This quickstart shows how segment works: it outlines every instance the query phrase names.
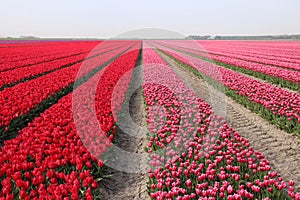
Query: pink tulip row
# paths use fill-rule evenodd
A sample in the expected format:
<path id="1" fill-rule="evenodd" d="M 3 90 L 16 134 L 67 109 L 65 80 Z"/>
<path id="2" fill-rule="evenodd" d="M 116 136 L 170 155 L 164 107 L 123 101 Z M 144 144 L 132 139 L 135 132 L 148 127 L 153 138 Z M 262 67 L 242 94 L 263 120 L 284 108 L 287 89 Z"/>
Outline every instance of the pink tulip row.
<path id="1" fill-rule="evenodd" d="M 280 41 L 271 42 L 263 41 L 256 42 L 252 41 L 197 41 L 198 43 L 206 49 L 209 49 L 213 47 L 223 47 L 227 49 L 234 49 L 242 51 L 248 54 L 257 55 L 257 56 L 261 55 L 266 56 L 274 56 L 280 58 L 285 58 L 293 60 L 298 60 L 300 57 L 300 52 L 298 48 L 300 43 L 297 41 L 280 42 Z"/>
<path id="2" fill-rule="evenodd" d="M 112 141 L 116 132 L 115 120 L 112 115 L 111 97 L 114 89 L 120 78 L 134 67 L 138 58 L 140 42 L 133 47 L 132 51 L 125 53 L 74 91 L 61 99 L 54 105 L 43 113 L 32 122 L 25 128 L 19 132 L 18 136 L 14 139 L 6 141 L 0 152 L 0 180 L 1 184 L 0 199 L 13 199 L 17 198 L 26 199 L 93 199 L 94 191 L 98 189 L 98 182 L 103 176 L 101 169 L 104 163 L 100 156 L 112 145 Z M 123 82 L 122 87 L 117 94 L 115 106 L 119 108 L 123 100 L 129 84 L 130 78 L 127 81 Z M 93 130 L 99 123 L 102 131 Z M 96 124 L 90 124 L 95 121 L 89 119 L 96 117 Z M 92 91 L 90 88 L 96 88 Z"/>
<path id="3" fill-rule="evenodd" d="M 228 87 L 232 90 L 236 91 L 238 95 L 245 96 L 251 101 L 255 102 L 262 105 L 273 112 L 273 114 L 286 117 L 290 120 L 294 119 L 300 124 L 300 95 L 297 93 L 289 92 L 280 88 L 275 87 L 270 84 L 260 82 L 242 75 L 231 70 L 226 69 L 200 59 L 170 50 L 160 46 L 160 48 L 164 48 L 164 51 L 171 55 L 182 62 L 187 64 L 198 70 L 201 73 L 211 78 Z"/>
<path id="4" fill-rule="evenodd" d="M 248 141 L 226 124 L 222 117 L 216 116 L 209 105 L 197 97 L 154 50 L 145 45 L 143 53 L 144 67 L 144 83 L 143 87 L 146 105 L 148 127 L 150 132 L 148 151 L 151 156 L 149 174 L 149 192 L 152 199 L 173 199 L 180 200 L 205 199 L 286 199 L 287 195 L 293 199 L 300 199 L 300 194 L 294 192 L 294 181 L 286 183 L 276 173 L 271 171 L 271 166 L 262 154 L 252 149 Z"/>
<path id="5" fill-rule="evenodd" d="M 277 46 L 279 43 L 273 44 L 275 48 L 268 53 L 267 47 L 265 47 L 264 43 L 252 44 L 252 42 L 248 42 L 248 46 L 238 45 L 240 42 L 235 41 L 231 41 L 226 43 L 220 43 L 217 41 L 208 42 L 204 41 L 180 41 L 170 42 L 166 41 L 166 44 L 190 48 L 197 50 L 203 51 L 210 54 L 215 54 L 226 55 L 234 57 L 237 56 L 242 59 L 248 60 L 252 60 L 255 62 L 261 62 L 261 63 L 284 67 L 294 69 L 299 69 L 300 60 L 300 56 L 294 56 L 297 54 L 292 54 L 291 50 L 287 50 L 288 54 L 281 52 L 281 48 Z M 251 49 L 252 45 L 258 46 L 260 48 L 253 50 Z M 293 43 L 290 42 L 289 44 L 291 47 Z M 296 47 L 293 47 L 294 50 Z"/>
<path id="6" fill-rule="evenodd" d="M 279 68 L 274 66 L 257 63 L 251 62 L 245 60 L 241 60 L 237 58 L 228 57 L 217 55 L 211 55 L 211 59 L 222 62 L 226 64 L 228 64 L 240 67 L 257 72 L 258 72 L 271 76 L 284 79 L 292 82 L 299 83 L 300 83 L 300 71 L 292 71 L 287 69 Z M 299 67 L 294 67 L 298 70 L 300 69 Z"/>
<path id="7" fill-rule="evenodd" d="M 199 52 L 200 51 L 191 49 L 187 49 L 183 47 L 178 47 L 177 45 L 176 49 L 195 54 L 195 55 L 204 56 L 210 59 L 218 61 L 223 63 L 232 65 L 257 72 L 265 74 L 271 76 L 284 79 L 285 80 L 297 83 L 300 83 L 300 71 L 293 71 L 291 70 L 264 64 L 253 62 L 245 60 L 238 59 L 237 56 L 233 57 L 231 57 L 220 55 L 212 54 L 208 55 L 207 53 Z M 296 70 L 300 69 L 299 66 L 295 65 Z"/>
<path id="8" fill-rule="evenodd" d="M 300 61 L 297 59 L 291 60 L 293 59 L 285 59 L 285 61 L 279 60 L 281 59 L 274 56 L 262 56 L 254 54 L 255 55 L 240 53 L 239 50 L 231 49 L 227 49 L 223 47 L 219 47 L 221 48 L 213 48 L 207 49 L 207 53 L 226 57 L 235 58 L 242 60 L 253 62 L 257 63 L 264 64 L 267 66 L 270 65 L 283 68 L 295 70 L 299 71 L 300 69 Z"/>
<path id="9" fill-rule="evenodd" d="M 63 66 L 69 65 L 74 63 L 78 63 L 83 61 L 86 59 L 94 57 L 95 55 L 103 53 L 116 48 L 116 47 L 120 47 L 120 44 L 110 44 L 109 48 L 101 46 L 101 49 L 99 49 L 93 50 L 91 54 L 90 53 L 89 55 L 90 51 L 83 53 L 79 55 L 68 57 L 66 58 L 43 63 L 31 66 L 13 69 L 8 71 L 0 72 L 0 88 L 6 85 L 8 85 L 19 81 L 30 77 L 49 72 L 50 71 L 55 70 Z M 107 46 L 106 42 L 103 44 Z"/>
<path id="10" fill-rule="evenodd" d="M 165 44 L 172 44 L 177 46 L 181 46 L 206 51 L 204 52 L 210 51 L 235 52 L 239 54 L 248 55 L 254 57 L 260 57 L 273 60 L 280 60 L 286 62 L 299 62 L 300 57 L 300 53 L 297 49 L 299 42 L 276 42 L 272 43 L 268 42 L 260 42 L 248 41 L 244 42 L 240 41 L 197 41 L 178 40 L 176 41 L 164 41 Z"/>
<path id="11" fill-rule="evenodd" d="M 29 112 L 32 108 L 36 107 L 39 103 L 48 98 L 54 94 L 75 81 L 77 76 L 79 68 L 81 70 L 80 72 L 81 78 L 87 74 L 92 70 L 108 61 L 127 49 L 133 44 L 129 42 L 126 46 L 120 48 L 113 51 L 84 62 L 85 68 L 81 68 L 81 63 L 76 64 L 70 67 L 62 69 L 38 78 L 27 82 L 21 83 L 11 88 L 7 88 L 0 92 L 0 104 L 2 105 L 2 109 L 0 111 L 0 126 L 8 126 L 12 120 L 16 118 Z"/>
<path id="12" fill-rule="evenodd" d="M 289 69 L 300 70 L 300 60 L 298 59 L 282 58 L 272 55 L 262 55 L 254 53 L 249 52 L 245 53 L 239 49 L 227 49 L 224 47 L 220 47 L 218 48 L 206 48 L 207 52 L 211 54 L 215 54 L 222 55 L 229 57 L 235 57 L 243 60 L 255 62 L 263 64 L 272 65 Z"/>

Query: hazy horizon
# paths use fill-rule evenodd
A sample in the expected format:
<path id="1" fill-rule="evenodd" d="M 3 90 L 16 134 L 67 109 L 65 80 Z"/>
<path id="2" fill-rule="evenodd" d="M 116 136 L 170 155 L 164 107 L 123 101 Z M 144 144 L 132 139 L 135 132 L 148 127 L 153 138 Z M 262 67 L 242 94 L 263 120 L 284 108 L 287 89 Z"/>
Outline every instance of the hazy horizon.
<path id="1" fill-rule="evenodd" d="M 228 0 L 226 1 L 219 0 L 205 1 L 188 0 L 184 2 L 178 0 L 152 1 L 141 1 L 133 0 L 123 1 L 117 0 L 103 1 L 91 0 L 84 2 L 77 0 L 67 0 L 61 1 L 55 0 L 46 2 L 34 0 L 23 1 L 21 0 L 3 1 L 0 8 L 1 15 L 0 22 L 1 27 L 0 34 L 2 38 L 8 37 L 33 36 L 44 38 L 111 38 L 135 30 L 147 28 L 155 28 L 169 30 L 183 36 L 194 35 L 250 36 L 257 35 L 287 35 L 300 34 L 300 14 L 300 1 L 294 0 L 267 0 L 261 1 L 257 0 L 247 1 Z"/>

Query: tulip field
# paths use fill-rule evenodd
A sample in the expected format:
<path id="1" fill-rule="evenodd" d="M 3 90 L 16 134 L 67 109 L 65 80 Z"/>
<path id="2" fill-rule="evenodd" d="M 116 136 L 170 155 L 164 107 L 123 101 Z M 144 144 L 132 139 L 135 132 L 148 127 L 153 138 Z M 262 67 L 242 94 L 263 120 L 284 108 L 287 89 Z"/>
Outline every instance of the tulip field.
<path id="1" fill-rule="evenodd" d="M 96 41 L 72 40 L 70 41 L 0 42 L 0 199 L 117 199 L 200 200 L 227 199 L 231 200 L 254 199 L 293 199 L 300 200 L 300 158 L 298 152 L 300 146 L 300 41 L 224 41 L 160 40 L 118 40 Z M 136 128 L 122 130 L 121 121 L 126 117 L 127 101 L 132 102 L 132 91 L 135 84 L 139 84 L 142 100 L 139 105 L 133 105 L 133 112 L 145 113 L 143 118 L 145 125 L 142 139 L 146 145 L 137 147 L 149 158 L 143 161 L 147 167 L 143 173 L 138 168 L 136 173 L 145 176 L 147 181 L 130 179 L 132 172 L 124 172 L 124 177 L 112 178 L 121 167 L 108 166 L 109 159 L 114 159 L 114 163 L 118 163 L 118 158 L 107 157 L 107 152 L 121 144 L 130 146 L 130 140 L 122 139 L 121 134 L 130 134 Z M 247 138 L 242 129 L 244 124 L 232 123 L 227 120 L 229 113 L 221 115 L 215 111 L 215 105 L 199 96 L 197 90 L 191 86 L 191 82 L 200 83 L 201 81 L 234 102 L 230 104 L 241 107 L 256 117 L 257 121 L 252 121 L 246 126 L 253 127 L 267 127 L 265 132 L 255 140 Z M 255 147 L 265 146 L 280 158 L 291 159 L 291 164 L 287 161 L 279 163 Z M 291 146 L 287 147 L 287 153 L 280 150 L 270 142 L 275 140 Z M 129 187 L 121 190 L 113 189 L 106 186 L 107 181 L 112 185 L 121 185 Z M 252 134 L 255 138 L 257 133 L 256 129 L 246 128 L 245 132 Z M 228 109 L 220 101 L 218 108 Z M 103 195 L 103 191 L 109 191 L 110 197 Z M 135 165 L 130 158 L 126 165 Z M 274 140 L 269 140 L 268 136 L 279 137 Z M 142 192 L 146 193 L 146 197 L 139 197 Z M 137 188 L 144 185 L 146 191 Z M 203 90 L 208 96 L 214 94 Z M 183 71 L 188 75 L 183 76 Z"/>

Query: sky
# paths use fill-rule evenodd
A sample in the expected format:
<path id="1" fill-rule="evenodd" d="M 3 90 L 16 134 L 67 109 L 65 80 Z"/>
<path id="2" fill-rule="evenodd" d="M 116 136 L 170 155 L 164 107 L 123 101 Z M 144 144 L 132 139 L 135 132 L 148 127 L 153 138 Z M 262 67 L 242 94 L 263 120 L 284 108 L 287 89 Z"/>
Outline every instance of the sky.
<path id="1" fill-rule="evenodd" d="M 300 0 L 184 0 L 92 0 L 0 0 L 0 37 L 30 35 L 39 37 L 92 38 L 110 38 L 129 31 L 145 28 L 156 28 L 168 30 L 184 35 L 263 35 L 296 34 L 300 34 Z"/>

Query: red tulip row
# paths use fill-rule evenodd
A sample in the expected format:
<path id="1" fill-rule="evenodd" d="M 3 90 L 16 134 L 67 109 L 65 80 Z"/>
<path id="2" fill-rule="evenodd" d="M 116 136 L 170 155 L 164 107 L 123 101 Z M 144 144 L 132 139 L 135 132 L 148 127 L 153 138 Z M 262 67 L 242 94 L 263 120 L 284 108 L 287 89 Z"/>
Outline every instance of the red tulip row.
<path id="1" fill-rule="evenodd" d="M 287 184 L 276 172 L 272 172 L 270 164 L 262 154 L 252 149 L 248 141 L 235 131 L 220 117 L 215 115 L 210 106 L 202 100 L 198 98 L 162 59 L 158 55 L 153 49 L 147 49 L 143 51 L 144 67 L 144 91 L 147 115 L 147 119 L 150 135 L 148 149 L 151 158 L 150 162 L 148 190 L 152 199 L 174 199 L 178 200 L 207 199 L 296 199 L 300 199 L 300 194 L 294 193 L 294 182 L 290 180 Z"/>
<path id="2" fill-rule="evenodd" d="M 20 131 L 18 137 L 12 140 L 6 141 L 0 152 L 0 178 L 1 182 L 0 199 L 12 199 L 16 198 L 29 199 L 93 199 L 93 195 L 97 195 L 98 183 L 103 177 L 101 169 L 104 164 L 100 157 L 110 145 L 116 131 L 114 127 L 115 120 L 112 115 L 111 99 L 110 98 L 117 83 L 124 74 L 135 66 L 138 57 L 140 44 L 136 44 L 133 50 L 126 53 L 118 58 L 111 64 L 96 74 L 88 81 L 79 87 L 73 92 L 59 100 L 59 102 L 31 122 L 28 127 Z M 123 82 L 122 88 L 116 95 L 118 100 L 117 103 L 121 104 L 127 90 L 130 80 L 127 83 Z M 96 131 L 91 129 L 96 124 L 85 123 L 85 120 L 94 121 L 86 119 L 94 116 L 97 118 L 96 125 L 100 124 L 102 131 Z M 79 101 L 74 106 L 74 98 Z M 95 108 L 96 112 L 94 113 L 91 108 Z M 93 99 L 97 99 L 94 104 Z M 90 88 L 96 88 L 92 91 Z"/>
<path id="3" fill-rule="evenodd" d="M 38 47 L 35 50 L 33 47 L 29 47 L 22 43 L 20 47 L 6 48 L 1 48 L 1 44 L 0 47 L 0 51 L 4 52 L 3 53 L 3 57 L 0 60 L 0 66 L 1 71 L 10 69 L 8 65 L 10 65 L 20 67 L 32 64 L 39 61 L 42 61 L 48 58 L 48 59 L 52 59 L 59 58 L 65 55 L 70 55 L 92 48 L 91 44 L 80 47 L 79 44 L 74 45 L 67 45 L 63 43 L 59 44 L 61 45 L 58 44 L 54 46 L 50 44 L 46 46 Z M 17 50 L 21 50 L 25 51 L 21 54 L 20 52 L 13 52 Z M 70 52 L 66 51 L 66 50 L 68 46 L 70 47 Z M 7 65 L 8 69 L 5 69 Z M 6 53 L 6 57 L 5 55 L 4 53 Z M 4 67 L 4 69 L 1 68 Z"/>
<path id="4" fill-rule="evenodd" d="M 80 55 L 72 56 L 66 58 L 43 63 L 31 66 L 13 69 L 8 71 L 2 72 L 0 72 L 0 88 L 5 87 L 5 86 L 22 80 L 28 78 L 49 72 L 60 68 L 78 63 L 102 53 L 115 49 L 115 48 L 120 46 L 121 42 L 120 44 L 111 44 L 108 46 L 105 42 L 104 45 L 100 48 L 92 51 L 91 55 L 89 51 L 82 53 L 81 51 Z"/>
<path id="5" fill-rule="evenodd" d="M 84 51 L 90 51 L 97 45 L 102 42 L 64 42 L 56 43 L 45 43 L 44 45 L 36 46 L 38 45 L 29 46 L 26 44 L 20 44 L 20 46 L 11 48 L 1 48 L 0 44 L 0 71 L 6 69 L 10 69 L 14 67 L 26 66 L 26 65 L 43 62 L 43 61 L 56 59 L 60 57 L 71 55 Z"/>
<path id="6" fill-rule="evenodd" d="M 87 74 L 93 69 L 103 64 L 116 56 L 127 49 L 134 43 L 128 42 L 126 46 L 120 48 L 113 51 L 86 61 L 83 64 L 87 67 L 82 68 L 80 63 L 67 68 L 62 69 L 38 78 L 27 82 L 21 83 L 11 88 L 7 88 L 0 92 L 0 104 L 2 105 L 2 109 L 0 111 L 0 126 L 7 126 L 10 124 L 11 120 L 25 114 L 35 107 L 41 102 L 54 94 L 75 81 L 79 74 L 81 77 Z"/>
<path id="7" fill-rule="evenodd" d="M 237 56 L 233 57 L 224 56 L 222 55 L 212 54 L 208 55 L 202 52 L 199 52 L 199 50 L 191 49 L 187 49 L 183 47 L 176 47 L 176 49 L 195 54 L 195 55 L 204 56 L 207 58 L 221 62 L 226 64 L 233 65 L 239 67 L 256 72 L 262 73 L 271 76 L 283 79 L 292 82 L 296 83 L 300 83 L 300 71 L 294 71 L 277 67 L 271 65 L 267 65 L 250 61 L 238 59 Z M 300 70 L 299 66 L 296 63 L 294 69 Z"/>
<path id="8" fill-rule="evenodd" d="M 296 124 L 300 124 L 300 95 L 297 93 L 287 91 L 280 88 L 274 87 L 273 85 L 261 82 L 255 80 L 242 75 L 231 70 L 226 69 L 205 61 L 184 54 L 169 50 L 163 47 L 160 47 L 166 52 L 173 57 L 178 60 L 182 62 L 187 64 L 200 72 L 200 73 L 205 75 L 224 85 L 237 93 L 238 95 L 247 97 L 249 101 L 252 101 L 261 105 L 268 109 L 275 115 L 281 116 L 285 116 L 289 120 L 294 120 Z"/>
<path id="9" fill-rule="evenodd" d="M 36 48 L 40 50 L 45 48 L 45 46 L 53 45 L 57 45 L 60 43 L 58 42 L 34 42 L 36 43 L 30 42 L 29 43 L 22 41 L 24 42 L 16 43 L 10 43 L 12 42 L 5 43 L 1 43 L 0 46 L 0 58 L 4 58 L 17 56 L 18 55 L 22 55 L 22 51 L 27 52 L 32 52 L 33 54 L 32 49 L 35 48 Z M 25 49 L 22 48 L 26 47 L 25 48 Z M 6 52 L 8 53 L 5 53 Z M 13 55 L 15 56 L 12 56 Z"/>

